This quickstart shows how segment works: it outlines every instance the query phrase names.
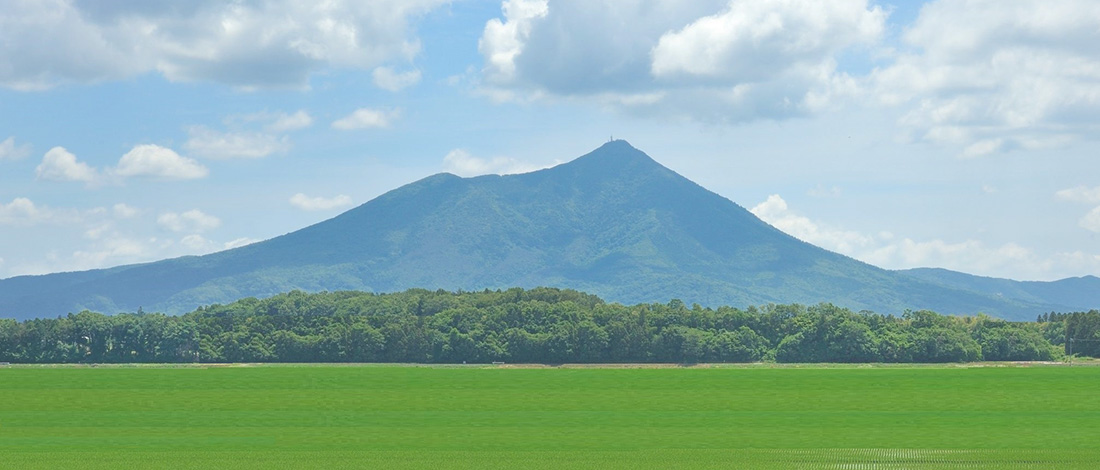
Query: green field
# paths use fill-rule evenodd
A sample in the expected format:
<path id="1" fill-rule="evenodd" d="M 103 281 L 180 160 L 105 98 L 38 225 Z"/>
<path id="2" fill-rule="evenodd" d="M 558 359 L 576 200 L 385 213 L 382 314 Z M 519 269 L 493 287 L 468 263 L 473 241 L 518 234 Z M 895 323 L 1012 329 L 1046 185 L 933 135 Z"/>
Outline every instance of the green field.
<path id="1" fill-rule="evenodd" d="M 1044 367 L 726 368 L 506 368 L 366 366 L 266 366 L 260 367 L 0 368 L 0 467 L 5 468 L 556 468 L 1096 468 L 1100 463 L 1100 367 Z"/>

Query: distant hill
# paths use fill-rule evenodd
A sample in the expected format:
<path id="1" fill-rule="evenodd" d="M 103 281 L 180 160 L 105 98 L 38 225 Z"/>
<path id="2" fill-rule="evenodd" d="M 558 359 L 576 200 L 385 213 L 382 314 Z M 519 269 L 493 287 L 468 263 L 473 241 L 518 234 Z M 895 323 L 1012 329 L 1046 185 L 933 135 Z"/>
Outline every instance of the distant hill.
<path id="1" fill-rule="evenodd" d="M 1006 298 L 1030 303 L 1050 305 L 1053 310 L 1064 312 L 1079 310 L 1085 311 L 1100 308 L 1100 278 L 1093 276 L 1074 277 L 1050 282 L 1022 281 L 978 276 L 937 268 L 918 268 L 898 271 L 902 274 L 925 281 L 956 289 L 961 289 L 1001 298 Z"/>
<path id="2" fill-rule="evenodd" d="M 767 303 L 832 303 L 849 308 L 901 314 L 905 309 L 929 309 L 944 313 L 987 313 L 1005 318 L 1033 320 L 1038 313 L 1091 302 L 1091 298 L 1051 288 L 1049 295 L 1002 295 L 967 284 L 954 286 L 947 277 L 884 270 L 800 241 L 768 225 L 742 207 L 686 179 L 620 139 L 570 162 L 528 174 L 463 178 L 444 172 L 401 187 L 331 219 L 264 242 L 199 257 L 188 257 L 94 271 L 18 277 L 0 281 L 0 317 L 53 316 L 83 309 L 112 313 L 139 309 L 181 313 L 209 303 L 224 303 L 248 296 L 268 296 L 294 289 L 396 291 L 414 287 L 470 290 L 547 286 L 579 289 L 622 303 L 665 302 L 676 297 L 690 304 L 743 306 Z"/>

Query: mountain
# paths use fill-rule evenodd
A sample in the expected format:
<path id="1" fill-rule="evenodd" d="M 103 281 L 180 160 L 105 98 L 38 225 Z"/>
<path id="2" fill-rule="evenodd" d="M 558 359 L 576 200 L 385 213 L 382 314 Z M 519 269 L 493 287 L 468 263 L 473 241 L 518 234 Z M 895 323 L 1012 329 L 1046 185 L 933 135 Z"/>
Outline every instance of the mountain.
<path id="1" fill-rule="evenodd" d="M 1028 281 L 1018 281 L 1006 279 L 978 276 L 937 268 L 916 268 L 897 272 L 921 280 L 952 288 L 966 290 L 1000 298 L 1008 298 L 1030 303 L 1051 305 L 1054 311 L 1088 310 L 1100 307 L 1100 278 L 1093 276 L 1074 277 L 1050 282 Z"/>
<path id="2" fill-rule="evenodd" d="M 884 270 L 803 242 L 770 226 L 740 206 L 671 171 L 624 141 L 613 141 L 569 163 L 527 174 L 462 178 L 444 172 L 394 190 L 334 218 L 270 240 L 213 254 L 84 272 L 18 277 L 0 281 L 0 317 L 52 316 L 86 308 L 109 313 L 141 309 L 181 313 L 205 304 L 222 303 L 249 296 L 268 296 L 293 289 L 395 291 L 413 287 L 472 290 L 543 286 L 570 287 L 599 295 L 607 300 L 626 303 L 665 302 L 676 297 L 690 304 L 743 306 L 767 303 L 831 303 L 890 314 L 923 308 L 945 313 L 984 313 L 1023 320 L 1070 303 L 1050 301 L 1058 296 L 1017 298 L 953 285 L 941 279 Z"/>

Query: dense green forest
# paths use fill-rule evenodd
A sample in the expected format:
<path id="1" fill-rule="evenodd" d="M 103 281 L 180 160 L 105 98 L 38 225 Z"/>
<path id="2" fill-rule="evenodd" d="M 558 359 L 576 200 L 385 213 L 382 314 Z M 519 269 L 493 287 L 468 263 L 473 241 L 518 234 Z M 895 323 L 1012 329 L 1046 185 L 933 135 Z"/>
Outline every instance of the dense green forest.
<path id="1" fill-rule="evenodd" d="M 909 311 L 899 316 L 853 311 L 831 305 L 771 305 L 741 309 L 728 307 L 706 308 L 673 300 L 665 304 L 619 305 L 578 291 L 549 288 L 512 289 L 501 291 L 453 292 L 414 289 L 399 293 L 381 294 L 347 291 L 310 294 L 296 291 L 264 299 L 248 298 L 225 305 L 212 305 L 181 316 L 142 312 L 107 315 L 86 311 L 54 319 L 0 320 L 0 361 L 26 363 L 237 362 L 362 362 L 483 363 L 498 361 L 523 363 L 704 362 L 946 362 L 1059 359 L 1066 354 L 1100 356 L 1100 311 L 1043 314 L 1034 322 L 1009 322 L 982 315 L 965 317 L 947 316 L 927 311 Z"/>

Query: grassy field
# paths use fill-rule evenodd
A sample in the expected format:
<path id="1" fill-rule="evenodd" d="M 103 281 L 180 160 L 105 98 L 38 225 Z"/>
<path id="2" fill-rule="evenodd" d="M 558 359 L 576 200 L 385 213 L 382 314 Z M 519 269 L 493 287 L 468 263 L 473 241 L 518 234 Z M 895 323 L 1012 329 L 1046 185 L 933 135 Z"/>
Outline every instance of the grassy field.
<path id="1" fill-rule="evenodd" d="M 1100 460 L 1100 367 L 692 368 L 611 369 L 342 366 L 267 366 L 263 367 L 103 368 L 0 368 L 0 468 L 435 468 L 844 468 L 857 469 L 948 468 L 1098 468 Z"/>

